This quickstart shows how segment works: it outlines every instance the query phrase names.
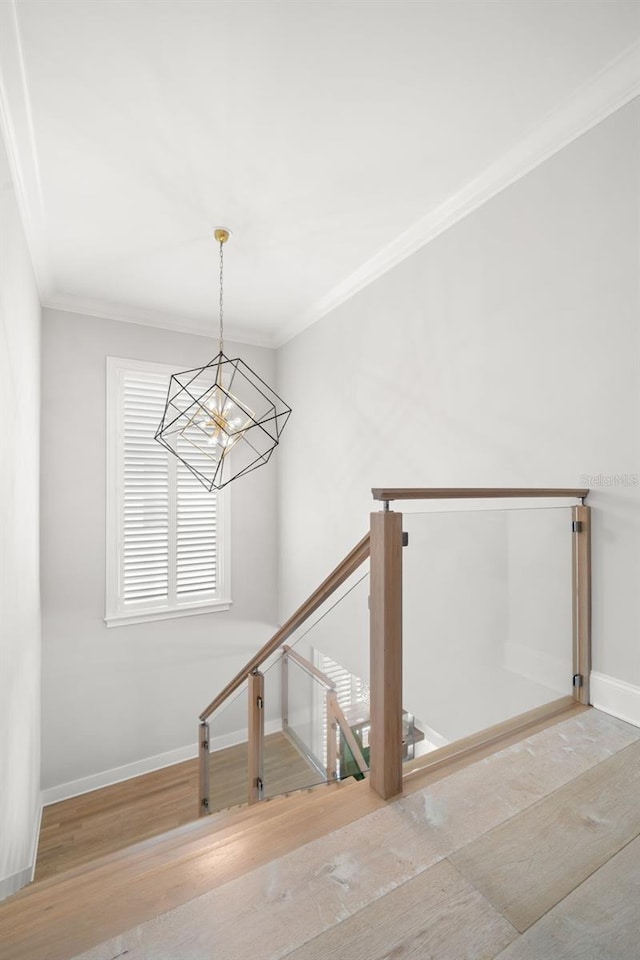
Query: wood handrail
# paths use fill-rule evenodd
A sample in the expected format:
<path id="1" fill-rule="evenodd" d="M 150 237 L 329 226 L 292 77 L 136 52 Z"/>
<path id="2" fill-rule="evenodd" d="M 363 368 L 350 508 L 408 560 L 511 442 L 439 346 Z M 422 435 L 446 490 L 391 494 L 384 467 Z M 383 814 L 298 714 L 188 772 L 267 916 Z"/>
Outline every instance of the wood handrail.
<path id="1" fill-rule="evenodd" d="M 369 556 L 369 535 L 368 532 L 332 572 L 246 665 L 222 690 L 200 715 L 200 720 L 204 721 L 225 702 L 228 697 L 241 685 L 243 681 L 283 644 L 291 635 Z"/>
<path id="2" fill-rule="evenodd" d="M 282 648 L 284 654 L 295 663 L 304 671 L 330 690 L 335 690 L 335 685 L 327 675 L 321 671 L 313 664 L 296 652 L 288 645 L 284 645 Z"/>
<path id="3" fill-rule="evenodd" d="M 373 499 L 380 501 L 409 500 L 436 499 L 483 499 L 506 498 L 573 498 L 584 500 L 589 493 L 589 489 L 567 488 L 372 488 Z"/>

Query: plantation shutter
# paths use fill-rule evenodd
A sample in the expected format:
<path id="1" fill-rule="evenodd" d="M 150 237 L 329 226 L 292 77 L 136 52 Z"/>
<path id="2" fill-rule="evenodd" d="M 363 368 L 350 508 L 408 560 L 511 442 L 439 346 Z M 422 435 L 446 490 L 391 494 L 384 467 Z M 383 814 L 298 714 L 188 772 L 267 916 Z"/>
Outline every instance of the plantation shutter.
<path id="1" fill-rule="evenodd" d="M 133 368 L 120 370 L 118 410 L 118 501 L 119 609 L 121 613 L 139 610 L 169 609 L 216 600 L 219 585 L 219 494 L 207 490 L 181 461 L 167 452 L 154 438 L 164 410 L 170 374 Z M 189 445 L 189 456 L 192 463 L 199 455 L 206 464 L 206 454 L 200 454 Z"/>
<path id="2" fill-rule="evenodd" d="M 217 546 L 217 495 L 208 491 L 185 465 L 177 460 L 176 588 L 178 598 L 188 595 L 214 594 L 216 590 Z M 197 469 L 206 468 L 208 458 L 190 445 L 189 458 Z"/>
<path id="3" fill-rule="evenodd" d="M 121 574 L 122 580 L 121 595 L 125 604 L 167 600 L 169 595 L 169 561 L 170 483 L 167 451 L 153 439 L 163 412 L 167 390 L 167 379 L 161 376 L 127 371 L 122 374 L 122 443 L 121 478 L 122 485 Z"/>
<path id="4" fill-rule="evenodd" d="M 368 699 L 368 691 L 367 684 L 359 678 L 353 675 L 345 668 L 324 654 L 319 654 L 319 669 L 328 676 L 335 686 L 338 704 L 344 711 L 356 703 Z"/>

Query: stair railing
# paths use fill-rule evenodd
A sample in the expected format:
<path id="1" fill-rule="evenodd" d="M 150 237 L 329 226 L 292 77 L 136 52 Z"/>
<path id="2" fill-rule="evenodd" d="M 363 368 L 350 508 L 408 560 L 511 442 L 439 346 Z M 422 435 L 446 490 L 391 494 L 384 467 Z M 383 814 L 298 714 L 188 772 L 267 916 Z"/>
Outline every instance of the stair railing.
<path id="1" fill-rule="evenodd" d="M 404 541 L 402 513 L 389 510 L 392 501 L 559 498 L 578 500 L 580 504 L 572 507 L 572 543 L 573 698 L 580 704 L 589 704 L 589 677 L 591 657 L 591 611 L 590 508 L 583 504 L 590 490 L 571 488 L 373 488 L 373 499 L 382 503 L 382 511 L 370 514 L 370 695 L 371 711 L 369 784 L 382 798 L 388 799 L 402 792 L 403 763 L 402 732 L 402 660 L 403 638 L 402 605 L 403 590 L 402 551 Z M 549 708 L 558 711 L 558 706 L 550 703 Z"/>
<path id="2" fill-rule="evenodd" d="M 384 800 L 402 792 L 403 737 L 402 732 L 403 699 L 402 694 L 402 550 L 404 542 L 402 513 L 390 510 L 390 503 L 399 500 L 461 500 L 553 498 L 576 499 L 580 503 L 572 507 L 572 547 L 573 701 L 588 705 L 591 646 L 591 611 L 590 508 L 584 504 L 590 490 L 573 488 L 373 488 L 373 498 L 382 503 L 382 510 L 370 515 L 370 531 L 240 672 L 227 685 L 200 715 L 200 814 L 207 814 L 209 806 L 209 718 L 246 679 L 249 683 L 249 803 L 262 799 L 262 763 L 264 732 L 263 708 L 264 686 L 260 667 L 366 559 L 370 558 L 370 785 Z M 341 728 L 358 765 L 364 761 L 357 743 L 349 743 L 350 729 L 345 719 L 343 726 L 333 691 L 327 687 L 330 715 Z M 561 708 L 549 703 L 550 712 Z M 522 716 L 513 720 L 515 730 Z"/>
<path id="3" fill-rule="evenodd" d="M 210 769 L 209 764 L 210 730 L 209 719 L 247 679 L 248 686 L 248 803 L 255 803 L 263 798 L 264 783 L 263 768 L 264 744 L 264 676 L 259 669 L 292 635 L 369 557 L 369 535 L 367 533 L 321 584 L 209 704 L 199 716 L 199 815 L 203 816 L 210 812 Z"/>

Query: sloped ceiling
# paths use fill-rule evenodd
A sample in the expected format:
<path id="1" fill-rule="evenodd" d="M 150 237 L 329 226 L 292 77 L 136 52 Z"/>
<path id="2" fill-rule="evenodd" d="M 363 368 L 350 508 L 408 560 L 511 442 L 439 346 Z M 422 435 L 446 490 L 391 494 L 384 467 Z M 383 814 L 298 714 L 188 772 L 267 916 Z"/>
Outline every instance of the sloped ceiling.
<path id="1" fill-rule="evenodd" d="M 639 92 L 638 3 L 622 0 L 170 0 L 6 0 L 2 4 L 2 121 L 44 304 L 201 333 L 216 332 L 218 255 L 211 228 L 223 223 L 234 232 L 225 254 L 226 324 L 229 337 L 278 345 Z"/>

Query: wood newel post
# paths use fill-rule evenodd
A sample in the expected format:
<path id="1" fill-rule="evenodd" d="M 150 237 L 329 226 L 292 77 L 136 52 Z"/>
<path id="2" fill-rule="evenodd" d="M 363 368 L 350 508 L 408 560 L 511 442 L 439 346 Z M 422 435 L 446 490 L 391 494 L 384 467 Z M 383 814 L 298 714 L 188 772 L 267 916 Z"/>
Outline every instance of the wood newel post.
<path id="1" fill-rule="evenodd" d="M 402 792 L 402 538 L 402 514 L 391 511 L 371 513 L 370 545 L 370 787 L 386 800 Z"/>
<path id="2" fill-rule="evenodd" d="M 264 675 L 257 669 L 248 675 L 248 803 L 253 804 L 263 799 L 264 787 L 263 758 L 264 754 Z"/>
<path id="3" fill-rule="evenodd" d="M 574 699 L 583 704 L 589 705 L 590 701 L 589 683 L 591 667 L 591 514 L 590 507 L 582 505 L 573 507 L 572 515 L 573 523 L 572 547 L 573 585 L 573 662 L 574 685 L 573 689 Z"/>

